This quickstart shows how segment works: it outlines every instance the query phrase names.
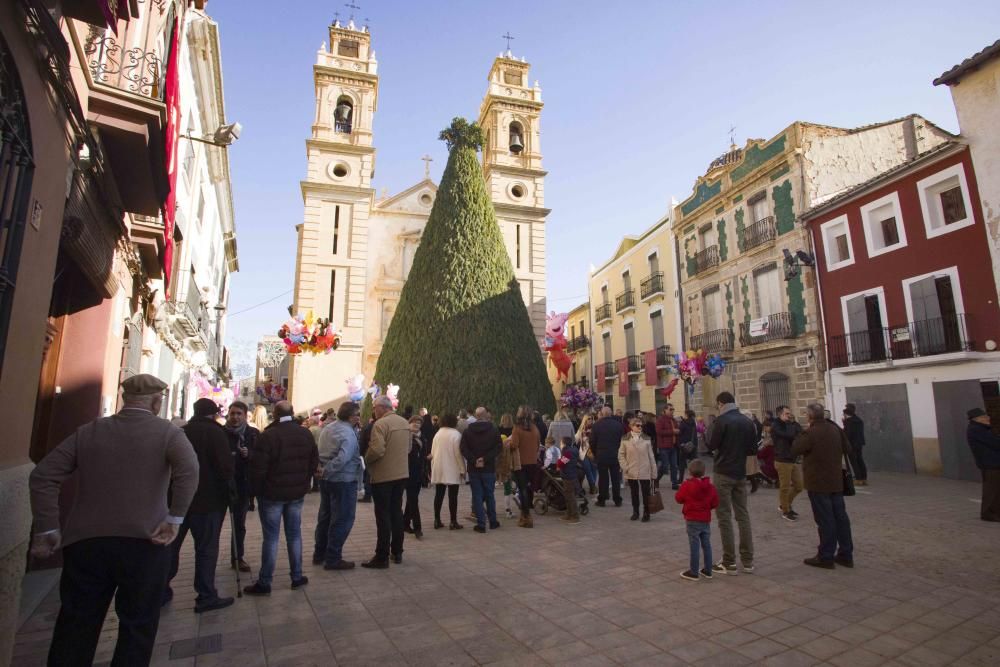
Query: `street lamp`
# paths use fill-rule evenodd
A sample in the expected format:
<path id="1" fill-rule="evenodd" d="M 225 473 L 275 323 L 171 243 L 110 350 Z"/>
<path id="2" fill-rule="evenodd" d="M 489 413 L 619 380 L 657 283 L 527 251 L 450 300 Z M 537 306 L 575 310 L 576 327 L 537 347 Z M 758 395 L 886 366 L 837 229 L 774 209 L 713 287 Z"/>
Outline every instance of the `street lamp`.
<path id="1" fill-rule="evenodd" d="M 241 123 L 235 122 L 220 126 L 213 134 L 208 137 L 201 138 L 190 135 L 181 135 L 190 140 L 217 146 L 222 147 L 229 147 L 239 138 L 242 128 Z"/>

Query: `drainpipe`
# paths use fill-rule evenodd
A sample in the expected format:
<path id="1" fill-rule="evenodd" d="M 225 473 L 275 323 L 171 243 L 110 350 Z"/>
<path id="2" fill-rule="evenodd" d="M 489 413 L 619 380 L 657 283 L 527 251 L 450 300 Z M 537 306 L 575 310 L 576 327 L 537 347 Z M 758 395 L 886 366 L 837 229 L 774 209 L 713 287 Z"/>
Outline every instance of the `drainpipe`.
<path id="1" fill-rule="evenodd" d="M 683 290 L 681 282 L 681 270 L 679 254 L 679 240 L 675 234 L 674 239 L 675 269 L 677 283 L 677 296 L 676 301 L 678 310 L 679 335 L 678 340 L 681 346 L 681 352 L 686 348 L 684 338 L 684 299 Z M 689 403 L 689 393 L 685 382 L 684 391 L 685 405 L 685 410 L 691 409 Z"/>

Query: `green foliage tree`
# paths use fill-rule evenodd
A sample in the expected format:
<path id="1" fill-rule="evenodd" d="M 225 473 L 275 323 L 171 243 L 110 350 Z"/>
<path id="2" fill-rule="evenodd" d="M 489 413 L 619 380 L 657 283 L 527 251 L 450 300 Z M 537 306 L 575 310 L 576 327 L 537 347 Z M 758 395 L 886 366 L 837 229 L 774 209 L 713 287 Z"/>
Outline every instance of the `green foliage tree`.
<path id="1" fill-rule="evenodd" d="M 390 382 L 400 385 L 401 403 L 440 413 L 483 404 L 498 416 L 526 403 L 551 414 L 555 403 L 542 356 L 496 220 L 494 208 L 487 191 L 477 153 L 485 138 L 480 126 L 457 117 L 439 136 L 447 142 L 450 153 L 435 201 L 378 360 L 375 381 L 384 387 Z"/>

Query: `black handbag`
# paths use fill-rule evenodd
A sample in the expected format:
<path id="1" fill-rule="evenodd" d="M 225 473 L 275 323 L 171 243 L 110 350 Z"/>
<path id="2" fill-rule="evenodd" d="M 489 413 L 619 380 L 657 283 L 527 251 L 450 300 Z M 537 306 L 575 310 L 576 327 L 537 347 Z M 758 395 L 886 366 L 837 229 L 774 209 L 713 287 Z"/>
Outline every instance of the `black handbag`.
<path id="1" fill-rule="evenodd" d="M 845 497 L 857 495 L 854 483 L 854 476 L 849 462 L 845 455 L 844 462 L 844 466 L 842 469 L 843 493 Z"/>

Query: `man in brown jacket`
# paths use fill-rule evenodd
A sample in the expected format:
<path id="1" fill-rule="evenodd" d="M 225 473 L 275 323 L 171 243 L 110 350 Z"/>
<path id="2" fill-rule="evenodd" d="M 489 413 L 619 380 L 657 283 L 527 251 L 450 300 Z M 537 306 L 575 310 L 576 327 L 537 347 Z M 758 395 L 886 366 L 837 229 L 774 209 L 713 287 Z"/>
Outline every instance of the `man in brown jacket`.
<path id="1" fill-rule="evenodd" d="M 385 569 L 389 567 L 389 556 L 397 564 L 402 562 L 404 531 L 402 504 L 406 481 L 409 476 L 408 454 L 410 449 L 411 435 L 408 421 L 395 413 L 390 398 L 383 396 L 374 401 L 373 410 L 376 420 L 372 429 L 370 444 L 365 454 L 364 459 L 372 480 L 372 493 L 377 532 L 377 543 L 374 557 L 361 565 L 373 569 Z"/>
<path id="2" fill-rule="evenodd" d="M 48 660 L 50 665 L 91 665 L 107 611 L 113 597 L 118 618 L 118 636 L 112 664 L 149 665 L 157 631 L 162 596 L 170 565 L 169 545 L 175 538 L 199 483 L 198 461 L 191 444 L 179 428 L 157 417 L 167 385 L 152 375 L 131 376 L 122 383 L 124 406 L 118 414 L 85 424 L 42 459 L 29 478 L 34 521 L 31 555 L 45 559 L 62 546 L 63 566 L 60 584 L 61 606 L 54 629 Z M 70 476 L 75 476 L 75 494 L 60 531 L 59 489 Z M 173 489 L 168 507 L 168 485 Z"/>
<path id="3" fill-rule="evenodd" d="M 803 560 L 806 565 L 834 570 L 836 564 L 853 568 L 853 545 L 850 522 L 844 503 L 842 461 L 850 452 L 850 445 L 844 432 L 834 423 L 825 418 L 823 404 L 813 403 L 806 407 L 809 424 L 808 428 L 797 436 L 793 442 L 791 450 L 792 456 L 803 456 L 803 478 L 818 529 L 820 542 L 817 556 Z"/>
<path id="4" fill-rule="evenodd" d="M 274 413 L 276 419 L 257 439 L 254 453 L 250 460 L 250 490 L 258 499 L 258 508 L 263 534 L 261 565 L 257 582 L 244 588 L 245 594 L 262 596 L 269 595 L 276 561 L 280 527 L 283 519 L 290 564 L 291 588 L 296 589 L 307 584 L 309 579 L 302 573 L 301 515 L 305 494 L 309 492 L 314 473 L 318 465 L 318 450 L 312 434 L 296 422 L 292 405 L 285 400 L 275 404 Z"/>

